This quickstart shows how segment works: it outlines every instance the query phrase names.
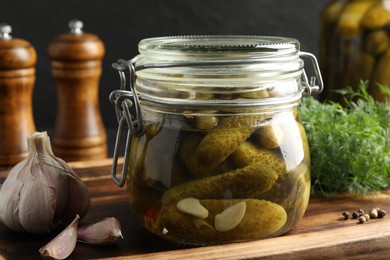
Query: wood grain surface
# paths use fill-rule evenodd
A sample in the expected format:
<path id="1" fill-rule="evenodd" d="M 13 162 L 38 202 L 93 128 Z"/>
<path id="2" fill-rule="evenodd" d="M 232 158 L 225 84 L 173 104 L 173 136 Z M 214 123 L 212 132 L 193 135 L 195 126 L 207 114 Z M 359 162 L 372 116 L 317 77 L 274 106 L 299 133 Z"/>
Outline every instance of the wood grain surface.
<path id="1" fill-rule="evenodd" d="M 206 247 L 184 248 L 163 240 L 149 233 L 142 228 L 133 214 L 127 202 L 126 188 L 118 188 L 111 180 L 110 174 L 111 168 L 111 158 L 106 160 L 70 163 L 72 167 L 86 183 L 92 196 L 92 205 L 87 215 L 81 220 L 80 225 L 92 223 L 111 216 L 117 217 L 121 223 L 124 239 L 119 241 L 116 245 L 103 247 L 86 245 L 78 243 L 69 259 L 198 259 L 362 259 L 390 259 L 390 216 L 372 220 L 360 225 L 357 220 L 341 221 L 337 219 L 345 209 L 351 212 L 360 208 L 367 210 L 373 207 L 383 208 L 388 211 L 390 204 L 390 196 L 386 194 L 379 194 L 362 198 L 341 195 L 333 199 L 311 198 L 308 209 L 302 220 L 290 231 L 284 235 L 279 237 L 242 243 L 236 243 Z M 55 233 L 41 236 L 11 232 L 4 225 L 0 224 L 0 258 L 9 259 L 41 259 L 37 250 L 57 234 Z M 0 176 L 0 183 L 4 181 L 7 171 L 1 171 Z"/>

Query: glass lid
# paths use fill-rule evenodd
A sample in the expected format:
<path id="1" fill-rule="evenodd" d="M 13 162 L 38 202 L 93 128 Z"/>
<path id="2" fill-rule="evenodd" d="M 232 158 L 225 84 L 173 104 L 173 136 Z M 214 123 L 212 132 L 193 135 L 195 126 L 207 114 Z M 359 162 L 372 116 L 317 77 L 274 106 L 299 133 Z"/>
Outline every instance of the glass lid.
<path id="1" fill-rule="evenodd" d="M 142 56 L 160 58 L 168 56 L 172 58 L 177 59 L 192 56 L 203 59 L 212 58 L 214 59 L 219 57 L 224 59 L 236 57 L 256 59 L 256 58 L 263 59 L 268 57 L 272 58 L 298 55 L 300 46 L 298 40 L 292 38 L 282 37 L 259 36 L 237 35 L 197 35 L 195 36 L 186 36 L 164 37 L 150 38 L 142 40 L 139 44 L 139 51 Z"/>

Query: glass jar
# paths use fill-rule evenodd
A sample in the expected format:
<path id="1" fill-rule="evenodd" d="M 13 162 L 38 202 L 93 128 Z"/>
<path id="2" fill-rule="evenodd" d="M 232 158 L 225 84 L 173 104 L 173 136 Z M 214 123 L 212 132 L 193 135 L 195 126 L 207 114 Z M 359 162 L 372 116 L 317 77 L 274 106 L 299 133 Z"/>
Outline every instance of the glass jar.
<path id="1" fill-rule="evenodd" d="M 126 181 L 129 202 L 145 228 L 153 233 L 176 243 L 196 245 L 206 245 L 250 240 L 280 235 L 288 231 L 303 215 L 307 207 L 310 194 L 310 157 L 307 139 L 296 109 L 304 92 L 321 91 L 322 83 L 315 57 L 308 53 L 299 52 L 299 41 L 290 38 L 250 36 L 187 36 L 144 39 L 139 44 L 140 55 L 129 61 L 120 60 L 113 66 L 119 71 L 121 79 L 121 89 L 111 92 L 110 99 L 115 106 L 119 122 L 118 136 L 114 155 L 113 180 L 121 187 Z M 313 79 L 309 85 L 303 69 L 303 55 L 313 61 L 320 83 L 317 87 Z M 124 165 L 121 178 L 116 177 L 116 162 L 121 145 L 122 133 L 127 130 L 127 136 Z"/>
<path id="2" fill-rule="evenodd" d="M 327 99 L 335 101 L 342 102 L 342 95 L 334 91 L 346 87 L 351 87 L 356 89 L 361 81 L 367 81 L 369 93 L 377 100 L 384 101 L 386 97 L 380 90 L 378 83 L 390 86 L 390 40 L 389 36 L 390 30 L 390 0 L 333 0 L 326 5 L 322 12 L 321 19 L 320 52 L 320 63 L 326 88 L 322 94 L 322 99 Z"/>

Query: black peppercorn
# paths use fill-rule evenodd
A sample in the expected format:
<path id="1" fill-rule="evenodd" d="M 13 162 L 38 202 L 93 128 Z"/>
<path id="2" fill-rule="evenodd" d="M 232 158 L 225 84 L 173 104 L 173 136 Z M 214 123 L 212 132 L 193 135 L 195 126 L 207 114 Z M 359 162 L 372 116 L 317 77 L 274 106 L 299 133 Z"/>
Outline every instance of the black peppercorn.
<path id="1" fill-rule="evenodd" d="M 370 220 L 371 219 L 379 218 L 383 218 L 386 214 L 386 211 L 382 209 L 378 208 L 372 208 L 371 210 L 367 211 L 367 214 L 363 209 L 359 209 L 351 214 L 347 211 L 344 211 L 340 217 L 339 216 L 339 220 L 346 220 L 351 218 L 354 219 L 358 219 L 359 222 L 357 223 L 364 223 Z"/>
<path id="2" fill-rule="evenodd" d="M 374 219 L 378 217 L 378 210 L 376 209 L 371 209 L 369 213 L 370 217 L 370 218 Z"/>
<path id="3" fill-rule="evenodd" d="M 352 213 L 352 218 L 355 219 L 359 218 L 360 216 L 360 214 L 356 211 Z"/>
<path id="4" fill-rule="evenodd" d="M 363 216 L 360 216 L 359 219 L 359 223 L 364 223 L 368 220 Z"/>
<path id="5" fill-rule="evenodd" d="M 343 216 L 345 220 L 349 219 L 351 215 L 348 211 L 346 211 L 342 213 L 342 217 Z"/>
<path id="6" fill-rule="evenodd" d="M 381 209 L 379 209 L 378 212 L 378 218 L 382 218 L 386 215 L 386 211 Z"/>

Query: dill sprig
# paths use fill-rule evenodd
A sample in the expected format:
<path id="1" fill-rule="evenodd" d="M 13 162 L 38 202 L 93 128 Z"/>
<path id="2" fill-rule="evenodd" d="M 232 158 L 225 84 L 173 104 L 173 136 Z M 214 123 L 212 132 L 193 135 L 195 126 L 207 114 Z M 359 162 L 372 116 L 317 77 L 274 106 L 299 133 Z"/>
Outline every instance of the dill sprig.
<path id="1" fill-rule="evenodd" d="M 379 103 L 368 94 L 366 83 L 362 82 L 356 91 L 351 88 L 346 88 L 339 91 L 347 98 L 345 107 L 335 102 L 320 103 L 311 97 L 305 97 L 299 109 L 301 118 L 308 138 L 311 156 L 312 195 L 331 196 L 338 192 L 345 191 L 362 194 L 372 191 L 379 191 L 390 187 L 390 102 Z"/>

